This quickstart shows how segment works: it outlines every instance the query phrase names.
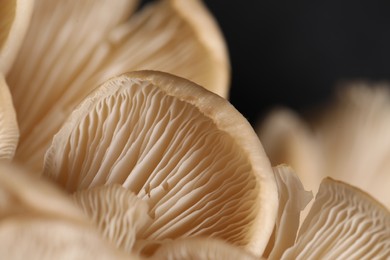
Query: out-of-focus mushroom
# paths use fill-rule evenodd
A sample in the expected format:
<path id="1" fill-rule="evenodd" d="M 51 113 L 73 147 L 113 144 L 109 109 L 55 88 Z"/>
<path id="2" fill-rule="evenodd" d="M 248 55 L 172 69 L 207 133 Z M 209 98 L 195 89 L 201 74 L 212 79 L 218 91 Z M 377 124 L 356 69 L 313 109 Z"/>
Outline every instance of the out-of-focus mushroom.
<path id="1" fill-rule="evenodd" d="M 33 177 L 25 169 L 15 165 L 7 164 L 3 162 L 0 167 L 0 256 L 5 259 L 50 259 L 129 259 L 126 255 L 118 250 L 109 242 L 103 239 L 95 227 L 91 225 L 80 209 L 76 207 L 69 196 L 57 187 L 47 181 Z"/>
<path id="2" fill-rule="evenodd" d="M 299 219 L 299 214 L 308 201 L 308 194 L 291 168 L 282 165 L 274 168 L 279 190 L 280 205 L 274 233 L 274 238 L 267 247 L 269 259 L 388 259 L 390 255 L 390 212 L 374 198 L 357 188 L 348 184 L 328 178 L 323 179 L 318 192 L 309 212 L 298 229 Z"/>
<path id="3" fill-rule="evenodd" d="M 216 22 L 200 0 L 161 0 L 146 6 L 129 19 L 128 18 L 135 7 L 137 1 L 120 0 L 84 1 L 69 2 L 69 1 L 36 0 L 32 22 L 19 55 L 7 79 L 13 96 L 20 126 L 20 142 L 14 158 L 36 169 L 41 169 L 44 153 L 50 144 L 51 138 L 74 108 L 91 90 L 109 78 L 130 71 L 143 69 L 164 71 L 190 79 L 226 98 L 229 87 L 229 60 L 224 40 Z"/>
<path id="4" fill-rule="evenodd" d="M 180 239 L 171 241 L 165 244 L 158 249 L 152 257 L 147 259 L 166 260 L 164 259 L 175 260 L 188 259 L 207 260 L 219 259 L 230 260 L 259 260 L 260 258 L 256 257 L 241 249 L 225 242 L 225 241 L 219 239 L 203 238 L 192 238 L 188 239 Z"/>
<path id="5" fill-rule="evenodd" d="M 105 238 L 115 244 L 117 248 L 119 248 L 127 253 L 136 253 L 134 246 L 137 234 L 142 227 L 151 222 L 151 219 L 148 215 L 148 206 L 146 202 L 141 200 L 135 196 L 135 194 L 118 184 L 112 184 L 114 185 L 101 186 L 86 190 L 76 192 L 73 196 L 75 201 L 98 227 Z"/>
<path id="6" fill-rule="evenodd" d="M 102 85 L 88 96 L 75 110 L 55 137 L 45 156 L 45 164 L 44 175 L 49 177 L 70 192 L 117 183 L 125 187 L 149 204 L 149 214 L 153 221 L 139 232 L 138 243 L 144 245 L 143 253 L 150 253 L 154 251 L 153 243 L 182 237 L 205 236 L 219 238 L 248 250 L 258 256 L 262 254 L 273 229 L 277 208 L 277 191 L 272 168 L 259 140 L 250 124 L 227 100 L 207 90 L 192 82 L 167 73 L 148 71 L 141 71 L 127 74 L 113 78 Z"/>
<path id="7" fill-rule="evenodd" d="M 276 165 L 282 162 L 292 166 L 306 188 L 316 193 L 322 179 L 327 176 L 343 181 L 359 188 L 369 193 L 390 210 L 390 173 L 390 93 L 389 86 L 385 84 L 371 85 L 364 83 L 352 83 L 340 86 L 337 98 L 320 109 L 316 110 L 310 114 L 311 117 L 301 117 L 297 114 L 287 109 L 280 109 L 270 113 L 268 117 L 261 122 L 257 131 L 266 151 L 270 158 L 272 165 Z"/>
<path id="8" fill-rule="evenodd" d="M 32 12 L 33 8 L 33 4 L 34 0 L 8 0 L 0 2 L 0 73 L 7 74 L 10 69 L 20 47 L 24 38 L 26 31 L 28 27 Z"/>
<path id="9" fill-rule="evenodd" d="M 0 72 L 0 160 L 9 160 L 13 158 L 17 146 L 19 135 L 19 130 L 17 122 L 16 115 L 13 104 L 11 96 L 3 75 Z"/>
<path id="10" fill-rule="evenodd" d="M 303 120 L 298 113 L 283 107 L 279 107 L 273 109 L 264 119 L 257 130 L 258 134 L 266 152 L 270 159 L 273 166 L 282 164 L 286 164 L 293 168 L 307 189 L 314 189 L 320 182 L 323 177 L 319 171 L 322 167 L 323 159 L 320 152 L 317 141 L 308 123 Z"/>

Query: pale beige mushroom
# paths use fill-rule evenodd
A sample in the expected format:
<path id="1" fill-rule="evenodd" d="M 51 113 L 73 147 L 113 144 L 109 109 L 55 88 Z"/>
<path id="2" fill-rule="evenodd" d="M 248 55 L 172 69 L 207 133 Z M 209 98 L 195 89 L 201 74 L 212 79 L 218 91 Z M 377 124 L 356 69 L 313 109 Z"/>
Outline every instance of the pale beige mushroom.
<path id="1" fill-rule="evenodd" d="M 9 91 L 8 86 L 4 78 L 3 74 L 0 73 L 0 160 L 11 160 L 13 157 L 17 146 L 19 135 L 19 130 L 15 110 L 13 105 L 12 98 Z"/>
<path id="2" fill-rule="evenodd" d="M 279 199 L 279 205 L 274 232 L 267 246 L 267 249 L 263 256 L 269 259 L 280 259 L 285 250 L 295 244 L 296 235 L 301 222 L 302 223 L 301 219 L 303 210 L 307 207 L 313 196 L 311 192 L 305 190 L 301 182 L 290 166 L 282 164 L 274 168 L 275 176 L 278 189 Z"/>
<path id="3" fill-rule="evenodd" d="M 270 252 L 267 259 L 390 259 L 390 213 L 387 209 L 371 196 L 359 189 L 346 183 L 328 178 L 323 179 L 318 192 L 308 214 L 298 229 L 300 213 L 310 197 L 291 168 L 283 165 L 274 168 L 278 185 L 280 202 L 278 216 L 274 233 L 275 238 L 267 248 Z"/>
<path id="4" fill-rule="evenodd" d="M 224 40 L 215 20 L 200 0 L 163 0 L 152 3 L 130 17 L 138 1 L 120 0 L 57 1 L 47 0 L 37 0 L 30 28 L 21 50 L 8 78 L 19 120 L 21 136 L 15 159 L 36 169 L 41 169 L 44 154 L 50 143 L 52 135 L 58 131 L 61 125 L 77 104 L 94 88 L 109 78 L 130 71 L 144 69 L 164 71 L 190 79 L 226 98 L 229 90 L 229 60 Z"/>
<path id="5" fill-rule="evenodd" d="M 296 244 L 285 252 L 282 258 L 289 259 L 390 259 L 390 213 L 384 206 L 380 204 L 368 194 L 356 188 L 345 183 L 326 178 L 321 185 L 313 205 L 300 230 L 297 239 Z"/>
<path id="6" fill-rule="evenodd" d="M 17 53 L 21 45 L 27 29 L 31 16 L 33 5 L 33 0 L 8 0 L 4 1 L 0 1 L 0 161 L 5 159 L 9 160 L 13 158 L 16 148 L 19 136 L 19 129 L 17 124 L 16 115 L 11 95 L 5 77 L 11 67 Z"/>
<path id="7" fill-rule="evenodd" d="M 390 159 L 390 87 L 386 84 L 375 84 L 371 85 L 364 82 L 354 82 L 346 85 L 341 85 L 334 100 L 324 105 L 321 109 L 312 111 L 309 116 L 300 115 L 286 108 L 273 111 L 259 124 L 257 132 L 273 165 L 283 162 L 292 166 L 302 181 L 306 189 L 312 190 L 315 194 L 322 179 L 327 176 L 346 182 L 369 193 L 390 210 Z"/>
<path id="8" fill-rule="evenodd" d="M 152 253 L 156 245 L 162 241 L 182 237 L 205 236 L 218 238 L 240 247 L 258 256 L 262 254 L 273 229 L 277 208 L 277 191 L 271 165 L 251 125 L 228 101 L 190 81 L 167 73 L 147 71 L 129 73 L 109 80 L 89 95 L 78 107 L 55 136 L 51 145 L 46 154 L 44 175 L 49 177 L 70 192 L 117 183 L 125 187 L 147 202 L 149 206 L 148 214 L 153 220 L 150 224 L 140 230 L 137 243 L 144 245 L 143 253 Z"/>
<path id="9" fill-rule="evenodd" d="M 114 185 L 102 186 L 76 192 L 73 196 L 74 200 L 83 210 L 86 214 L 92 220 L 102 233 L 105 238 L 115 244 L 115 246 L 129 254 L 139 254 L 134 247 L 137 237 L 141 228 L 148 224 L 152 221 L 148 214 L 148 206 L 146 202 L 141 200 L 132 192 L 118 184 L 112 184 Z"/>
<path id="10" fill-rule="evenodd" d="M 219 259 L 228 260 L 259 260 L 260 258 L 250 254 L 247 252 L 237 247 L 231 245 L 222 240 L 218 239 L 204 238 L 191 238 L 189 239 L 180 239 L 171 241 L 164 244 L 158 249 L 152 257 L 147 259 L 153 260 L 155 259 L 162 260 L 179 260 L 186 259 L 209 260 L 215 260 Z"/>
<path id="11" fill-rule="evenodd" d="M 69 196 L 57 187 L 47 181 L 32 177 L 30 173 L 19 166 L 3 163 L 0 166 L 0 254 L 2 259 L 128 259 L 136 259 L 117 250 L 110 242 L 103 239 L 97 229 L 91 225 L 80 209 L 76 207 Z"/>
<path id="12" fill-rule="evenodd" d="M 124 251 L 129 254 L 136 255 L 141 258 L 140 252 L 143 245 L 136 244 L 137 236 L 140 236 L 140 230 L 146 226 L 151 224 L 153 220 L 148 215 L 148 207 L 146 202 L 136 197 L 135 194 L 118 184 L 112 184 L 93 188 L 74 193 L 73 197 L 75 201 L 94 222 L 107 240 L 115 243 L 116 247 Z M 196 238 L 185 238 L 172 240 L 158 241 L 159 245 L 157 250 L 149 259 L 235 259 L 258 259 L 257 257 L 238 247 L 219 239 L 204 237 L 198 237 Z"/>
<path id="13" fill-rule="evenodd" d="M 28 27 L 32 12 L 34 0 L 7 0 L 3 1 L 0 1 L 0 73 L 7 74 L 11 67 L 24 38 L 26 31 Z"/>
<path id="14" fill-rule="evenodd" d="M 312 130 L 307 122 L 296 112 L 290 109 L 283 107 L 278 107 L 271 110 L 258 127 L 257 132 L 266 152 L 270 159 L 273 166 L 281 164 L 286 164 L 293 168 L 298 175 L 306 189 L 317 190 L 313 187 L 318 187 L 319 183 L 323 177 L 320 171 L 323 161 L 317 140 Z"/>

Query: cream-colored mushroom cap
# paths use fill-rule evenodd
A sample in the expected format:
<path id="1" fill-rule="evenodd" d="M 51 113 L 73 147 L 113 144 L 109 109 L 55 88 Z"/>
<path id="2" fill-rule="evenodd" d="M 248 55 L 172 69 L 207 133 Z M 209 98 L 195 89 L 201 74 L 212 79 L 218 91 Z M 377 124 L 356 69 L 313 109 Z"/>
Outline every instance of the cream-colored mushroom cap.
<path id="1" fill-rule="evenodd" d="M 271 110 L 257 127 L 257 132 L 266 152 L 270 159 L 272 165 L 275 166 L 282 164 L 287 164 L 296 172 L 306 188 L 310 190 L 318 186 L 323 177 L 324 177 L 319 170 L 323 165 L 323 159 L 318 145 L 318 141 L 310 128 L 309 124 L 303 120 L 298 113 L 285 107 L 276 107 Z"/>
<path id="2" fill-rule="evenodd" d="M 382 205 L 368 194 L 357 188 L 340 181 L 336 181 L 330 178 L 326 178 L 322 181 L 318 193 L 309 213 L 304 221 L 297 238 L 295 245 L 289 249 L 283 254 L 283 258 L 288 259 L 390 259 L 390 212 Z"/>
<path id="3" fill-rule="evenodd" d="M 140 231 L 139 241 L 143 240 L 147 244 L 175 238 L 193 236 L 207 236 L 219 238 L 246 249 L 257 255 L 261 255 L 273 229 L 277 207 L 277 193 L 275 181 L 270 163 L 256 134 L 247 120 L 225 99 L 188 80 L 170 74 L 154 71 L 142 71 L 125 74 L 111 79 L 103 84 L 86 98 L 75 110 L 55 137 L 45 157 L 44 175 L 48 176 L 70 192 L 91 188 L 101 185 L 118 183 L 127 188 L 149 204 L 148 214 L 153 219 L 152 223 Z"/>
<path id="4" fill-rule="evenodd" d="M 9 160 L 13 158 L 17 146 L 19 135 L 19 130 L 17 122 L 15 109 L 13 105 L 12 98 L 5 78 L 8 72 L 11 67 L 24 38 L 31 16 L 33 5 L 33 0 L 7 0 L 3 1 L 0 1 L 0 161 L 5 159 Z"/>
<path id="5" fill-rule="evenodd" d="M 0 1 L 0 73 L 7 74 L 7 73 L 11 67 L 24 38 L 26 31 L 28 27 L 32 12 L 34 0 L 6 0 L 4 1 Z"/>
<path id="6" fill-rule="evenodd" d="M 112 242 L 118 248 L 129 254 L 139 254 L 134 247 L 141 228 L 150 223 L 151 219 L 148 215 L 148 206 L 146 202 L 140 199 L 132 192 L 118 184 L 95 187 L 87 190 L 78 191 L 73 194 L 73 198 L 77 205 L 82 208 L 85 213 L 95 224 L 99 229 L 102 234 L 107 240 Z"/>
<path id="7" fill-rule="evenodd" d="M 265 251 L 263 256 L 269 259 L 282 259 L 281 257 L 286 250 L 295 244 L 296 237 L 301 223 L 302 211 L 306 208 L 313 197 L 312 193 L 304 189 L 300 180 L 291 167 L 285 164 L 281 164 L 274 167 L 275 176 L 278 189 L 279 199 L 279 206 L 274 231 Z"/>
<path id="8" fill-rule="evenodd" d="M 64 121 L 87 94 L 109 78 L 134 70 L 158 70 L 187 78 L 226 98 L 229 92 L 230 66 L 226 44 L 216 21 L 201 0 L 159 0 L 149 4 L 134 13 L 138 0 L 105 0 L 69 1 L 37 0 L 32 19 L 26 38 L 13 67 L 7 78 L 11 89 L 20 125 L 20 141 L 14 160 L 22 162 L 37 170 L 41 170 L 44 153 L 49 146 L 53 135 L 57 132 Z"/>
<path id="9" fill-rule="evenodd" d="M 13 158 L 18 142 L 19 134 L 19 130 L 17 121 L 16 114 L 13 104 L 11 95 L 9 91 L 8 86 L 5 80 L 4 75 L 0 73 L 0 160 L 10 160 Z"/>
<path id="10" fill-rule="evenodd" d="M 0 254 L 2 259 L 128 259 L 126 255 L 117 250 L 110 242 L 103 239 L 97 229 L 91 225 L 80 209 L 76 207 L 68 195 L 57 187 L 47 181 L 35 178 L 25 169 L 15 165 L 7 164 L 3 162 L 0 167 Z"/>
<path id="11" fill-rule="evenodd" d="M 274 238 L 268 246 L 267 259 L 390 259 L 390 213 L 387 209 L 371 196 L 359 189 L 346 183 L 329 178 L 323 179 L 316 197 L 308 214 L 303 221 L 300 221 L 300 214 L 310 199 L 310 194 L 304 190 L 302 184 L 290 166 L 281 165 L 275 168 L 275 174 L 278 185 L 280 202 L 278 216 L 275 227 Z"/>

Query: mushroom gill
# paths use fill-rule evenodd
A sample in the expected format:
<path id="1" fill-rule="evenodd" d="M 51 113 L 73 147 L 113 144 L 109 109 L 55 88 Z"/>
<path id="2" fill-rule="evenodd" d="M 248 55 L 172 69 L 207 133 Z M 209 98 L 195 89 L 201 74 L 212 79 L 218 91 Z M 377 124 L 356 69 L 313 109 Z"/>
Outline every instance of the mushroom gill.
<path id="1" fill-rule="evenodd" d="M 26 32 L 28 27 L 32 12 L 34 0 L 7 0 L 5 1 L 0 1 L 0 72 L 6 74 L 7 74 L 11 67 L 24 38 Z"/>
<path id="2" fill-rule="evenodd" d="M 269 259 L 281 259 L 281 256 L 285 250 L 295 244 L 296 236 L 298 230 L 301 222 L 301 217 L 303 210 L 307 207 L 313 196 L 311 192 L 305 190 L 301 182 L 290 166 L 282 164 L 274 167 L 275 177 L 278 189 L 279 199 L 279 204 L 275 227 L 273 234 L 268 243 L 267 248 L 263 256 Z"/>
<path id="3" fill-rule="evenodd" d="M 390 258 L 390 212 L 382 205 L 368 194 L 352 186 L 340 181 L 336 181 L 330 178 L 325 178 L 321 183 L 318 193 L 309 213 L 300 228 L 296 243 L 283 254 L 282 258 L 287 259 L 386 259 Z"/>
<path id="4" fill-rule="evenodd" d="M 147 245 L 182 237 L 205 236 L 219 238 L 248 250 L 258 256 L 262 254 L 273 228 L 277 207 L 277 191 L 271 166 L 259 140 L 248 121 L 226 100 L 190 81 L 167 73 L 152 71 L 141 71 L 126 74 L 113 78 L 103 84 L 89 95 L 75 110 L 54 138 L 52 143 L 45 156 L 44 176 L 49 177 L 70 192 L 93 188 L 101 185 L 120 184 L 148 203 L 151 223 L 140 230 L 137 243 Z M 146 253 L 151 252 L 145 245 Z"/>
<path id="5" fill-rule="evenodd" d="M 43 155 L 50 144 L 52 135 L 58 131 L 61 125 L 77 104 L 94 88 L 109 78 L 130 71 L 143 69 L 164 71 L 190 79 L 223 96 L 227 96 L 229 80 L 229 64 L 225 44 L 216 22 L 200 0 L 163 0 L 151 3 L 131 16 L 138 1 L 119 0 L 89 1 L 67 1 L 37 0 L 31 25 L 19 55 L 8 77 L 9 83 L 14 100 L 21 132 L 20 142 L 14 158 L 38 170 L 42 168 Z"/>
<path id="6" fill-rule="evenodd" d="M 204 238 L 191 238 L 189 239 L 181 239 L 175 240 L 165 244 L 158 249 L 152 257 L 147 259 L 153 260 L 156 259 L 163 260 L 167 259 L 171 260 L 190 259 L 202 259 L 206 260 L 211 259 L 238 260 L 259 260 L 260 258 L 256 257 L 241 249 L 218 239 Z"/>
<path id="7" fill-rule="evenodd" d="M 11 95 L 9 91 L 8 86 L 5 81 L 4 77 L 0 72 L 0 160 L 11 160 L 13 157 L 17 146 L 19 135 L 19 130 L 17 122 L 16 115 L 13 104 Z"/>
<path id="8" fill-rule="evenodd" d="M 146 202 L 139 199 L 132 192 L 118 184 L 100 186 L 86 190 L 78 191 L 73 194 L 74 201 L 82 208 L 85 213 L 95 224 L 107 240 L 115 244 L 115 246 L 129 254 L 136 253 L 134 246 L 138 232 L 144 225 L 149 224 L 151 220 L 148 216 L 148 206 Z"/>
<path id="9" fill-rule="evenodd" d="M 303 221 L 300 220 L 301 215 L 310 198 L 309 193 L 305 190 L 292 168 L 284 165 L 274 166 L 278 187 L 280 204 L 273 237 L 270 241 L 265 256 L 270 259 L 388 259 L 390 255 L 390 213 L 387 209 L 371 196 L 359 189 L 346 183 L 329 178 L 324 178 L 321 184 L 315 199 Z"/>
<path id="10" fill-rule="evenodd" d="M 129 259 L 126 255 L 118 250 L 109 242 L 103 239 L 97 229 L 91 225 L 80 209 L 75 206 L 69 196 L 57 187 L 45 180 L 33 177 L 26 169 L 20 166 L 2 162 L 0 166 L 0 252 L 1 258 L 8 259 L 106 259 Z"/>

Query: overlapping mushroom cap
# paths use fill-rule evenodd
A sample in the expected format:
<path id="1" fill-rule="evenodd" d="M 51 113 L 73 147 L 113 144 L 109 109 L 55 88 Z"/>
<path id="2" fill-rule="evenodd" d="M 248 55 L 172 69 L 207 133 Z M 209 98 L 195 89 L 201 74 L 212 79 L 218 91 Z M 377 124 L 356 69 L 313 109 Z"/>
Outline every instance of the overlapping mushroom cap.
<path id="1" fill-rule="evenodd" d="M 310 192 L 305 191 L 302 184 L 292 168 L 285 165 L 280 165 L 274 168 L 278 186 L 279 196 L 279 208 L 274 233 L 265 253 L 268 259 L 390 259 L 390 212 L 370 195 L 357 188 L 346 183 L 329 178 L 323 179 L 315 199 L 310 208 L 309 214 L 300 221 L 300 214 L 311 199 Z"/>
<path id="2" fill-rule="evenodd" d="M 115 248 L 109 241 L 103 239 L 97 230 L 91 224 L 82 212 L 72 201 L 67 194 L 52 184 L 44 180 L 32 177 L 30 173 L 22 167 L 2 162 L 0 166 L 0 252 L 1 258 L 8 259 L 103 259 L 126 259 L 131 258 Z"/>
<path id="3" fill-rule="evenodd" d="M 31 17 L 32 11 L 33 0 L 9 0 L 0 2 L 0 160 L 9 159 L 13 158 L 17 146 L 19 135 L 19 129 L 17 124 L 16 115 L 11 95 L 5 77 L 10 69 L 24 38 Z"/>
<path id="4" fill-rule="evenodd" d="M 17 145 L 19 137 L 19 130 L 16 117 L 16 113 L 14 109 L 11 95 L 9 91 L 8 86 L 3 76 L 0 72 L 0 160 L 9 160 L 13 158 Z"/>
<path id="5" fill-rule="evenodd" d="M 68 1 L 36 0 L 30 26 L 18 56 L 7 78 L 13 98 L 20 128 L 20 142 L 14 159 L 37 170 L 41 169 L 44 154 L 50 143 L 52 135 L 57 132 L 63 122 L 79 102 L 94 88 L 109 78 L 130 71 L 144 69 L 160 70 L 187 78 L 225 97 L 229 94 L 229 61 L 224 40 L 215 20 L 199 0 L 165 0 L 157 1 L 134 13 L 139 1 L 119 0 L 102 0 Z"/>
<path id="6" fill-rule="evenodd" d="M 21 130 L 21 140 L 15 159 L 33 169 L 40 169 L 44 152 L 47 148 L 43 178 L 47 177 L 73 195 L 74 201 L 56 187 L 27 175 L 32 174 L 12 165 L 0 164 L 0 255 L 44 259 L 78 257 L 85 259 L 105 258 L 114 259 L 152 259 L 193 258 L 254 259 L 262 256 L 272 259 L 293 259 L 327 257 L 390 258 L 390 212 L 368 195 L 347 184 L 327 178 L 323 181 L 310 212 L 301 225 L 299 215 L 311 197 L 303 188 L 298 178 L 286 167 L 275 167 L 275 174 L 259 140 L 248 122 L 227 100 L 229 71 L 226 48 L 215 22 L 199 0 L 160 0 L 136 13 L 127 21 L 137 6 L 137 1 L 117 0 L 111 1 L 61 1 L 37 0 L 25 42 L 13 63 L 25 33 L 32 9 L 32 1 L 20 0 L 0 3 L 0 158 L 12 159 L 18 142 L 18 128 L 12 99 L 13 97 Z M 294 155 L 294 161 L 307 160 L 317 153 L 316 144 L 305 129 L 286 115 L 293 123 L 275 134 L 298 130 L 298 138 L 294 138 L 284 156 Z M 386 169 L 385 159 L 373 156 L 368 162 L 380 163 L 379 169 Z M 302 164 L 304 172 L 310 172 L 315 164 Z M 119 74 L 140 69 L 151 69 L 171 72 L 143 71 Z M 332 129 L 323 134 L 333 141 L 334 133 Z M 305 148 L 295 148 L 302 140 Z M 14 244 L 18 244 L 18 250 L 9 250 Z M 379 151 L 387 150 L 375 143 Z M 52 135 L 58 131 L 50 146 Z M 274 138 L 261 138 L 267 142 Z M 92 90 L 105 81 L 98 89 Z"/>
<path id="7" fill-rule="evenodd" d="M 273 228 L 277 206 L 277 191 L 271 166 L 255 133 L 249 123 L 228 101 L 190 81 L 166 73 L 150 71 L 128 73 L 109 80 L 93 92 L 82 102 L 55 136 L 51 145 L 46 154 L 44 175 L 49 177 L 70 192 L 93 188 L 101 185 L 120 184 L 148 203 L 149 209 L 148 214 L 152 221 L 138 233 L 138 243 L 144 252 L 153 252 L 155 245 L 160 244 L 165 240 L 193 236 L 206 236 L 219 238 L 246 249 L 257 255 L 261 255 Z"/>
<path id="8" fill-rule="evenodd" d="M 0 4 L 0 70 L 3 74 L 7 74 L 10 69 L 17 54 L 24 38 L 27 30 L 32 13 L 34 0 L 9 0 L 5 1 L 1 1 Z"/>

